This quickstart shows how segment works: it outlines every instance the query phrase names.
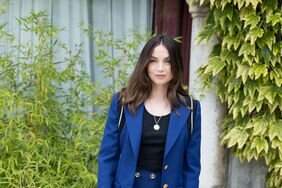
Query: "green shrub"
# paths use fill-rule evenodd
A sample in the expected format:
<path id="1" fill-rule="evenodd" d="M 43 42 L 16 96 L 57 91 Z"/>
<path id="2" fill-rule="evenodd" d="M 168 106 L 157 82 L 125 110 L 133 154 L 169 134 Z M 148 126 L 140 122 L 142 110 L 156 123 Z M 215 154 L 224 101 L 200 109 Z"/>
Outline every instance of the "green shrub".
<path id="1" fill-rule="evenodd" d="M 215 36 L 218 40 L 218 44 L 215 45 L 210 55 L 208 62 L 200 68 L 199 72 L 203 79 L 204 83 L 204 87 L 214 87 L 222 103 L 226 104 L 228 112 L 223 124 L 222 143 L 232 150 L 235 155 L 242 161 L 256 159 L 264 159 L 268 168 L 267 181 L 267 187 L 282 187 L 282 115 L 281 111 L 282 107 L 282 64 L 281 60 L 282 50 L 282 5 L 276 0 L 212 0 L 200 2 L 210 4 L 210 11 L 208 15 L 203 29 L 199 35 L 199 40 L 208 40 Z"/>
<path id="2" fill-rule="evenodd" d="M 71 50 L 61 42 L 57 35 L 60 30 L 49 23 L 45 11 L 31 12 L 29 16 L 17 19 L 25 31 L 32 34 L 34 40 L 21 45 L 13 45 L 13 36 L 5 31 L 5 24 L 1 25 L 0 43 L 9 41 L 9 52 L 2 52 L 0 56 L 0 173 L 0 187 L 96 187 L 97 179 L 97 156 L 107 114 L 107 110 L 112 94 L 123 86 L 128 75 L 125 70 L 136 61 L 135 53 L 138 45 L 145 37 L 134 32 L 134 37 L 129 41 L 125 39 L 114 40 L 111 34 L 104 34 L 98 31 L 93 33 L 99 52 L 96 59 L 104 71 L 105 78 L 115 84 L 99 84 L 99 82 L 92 83 L 89 75 L 77 69 L 82 65 L 80 44 L 76 49 Z M 121 57 L 111 58 L 110 52 L 104 49 L 104 44 L 111 45 L 121 51 Z M 65 51 L 65 57 L 58 57 L 57 51 Z M 95 109 L 93 113 L 93 105 L 95 105 Z"/>

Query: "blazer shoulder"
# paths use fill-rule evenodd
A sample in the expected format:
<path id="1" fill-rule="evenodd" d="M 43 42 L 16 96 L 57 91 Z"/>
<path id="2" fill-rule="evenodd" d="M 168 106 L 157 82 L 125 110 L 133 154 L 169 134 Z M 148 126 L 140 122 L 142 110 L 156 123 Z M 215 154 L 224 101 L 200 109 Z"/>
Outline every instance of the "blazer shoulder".
<path id="1" fill-rule="evenodd" d="M 191 107 L 191 99 L 192 99 L 194 107 L 196 106 L 194 105 L 200 106 L 200 102 L 199 100 L 194 98 L 193 96 L 189 95 L 187 96 L 181 96 L 183 97 L 179 99 L 181 105 L 183 105 L 189 108 Z"/>

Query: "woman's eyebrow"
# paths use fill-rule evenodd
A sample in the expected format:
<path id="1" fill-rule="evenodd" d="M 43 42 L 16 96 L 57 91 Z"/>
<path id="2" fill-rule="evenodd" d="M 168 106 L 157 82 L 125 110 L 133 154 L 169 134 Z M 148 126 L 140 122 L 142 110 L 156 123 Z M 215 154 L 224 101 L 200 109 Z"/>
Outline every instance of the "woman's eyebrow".
<path id="1" fill-rule="evenodd" d="M 159 59 L 157 57 L 151 56 L 151 59 Z M 167 57 L 165 58 L 166 60 L 171 59 L 170 57 Z"/>
<path id="2" fill-rule="evenodd" d="M 151 58 L 155 59 L 159 59 L 157 57 L 151 56 Z"/>

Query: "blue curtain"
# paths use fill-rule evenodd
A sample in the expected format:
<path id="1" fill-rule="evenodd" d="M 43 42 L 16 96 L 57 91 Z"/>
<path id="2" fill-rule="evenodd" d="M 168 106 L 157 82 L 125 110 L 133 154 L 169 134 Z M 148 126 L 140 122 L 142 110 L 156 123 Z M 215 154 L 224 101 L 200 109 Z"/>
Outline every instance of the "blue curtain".
<path id="1" fill-rule="evenodd" d="M 59 33 L 59 36 L 62 41 L 72 49 L 74 49 L 77 44 L 83 44 L 82 48 L 83 66 L 79 67 L 90 74 L 93 80 L 98 79 L 101 73 L 96 66 L 94 56 L 96 48 L 92 40 L 82 32 L 79 26 L 80 22 L 82 22 L 96 28 L 99 28 L 106 32 L 112 32 L 113 36 L 119 38 L 130 29 L 136 29 L 142 32 L 151 30 L 152 26 L 152 18 L 153 0 L 71 0 L 10 0 L 7 13 L 0 17 L 0 22 L 7 23 L 7 32 L 15 34 L 15 43 L 20 44 L 34 40 L 32 35 L 24 31 L 21 25 L 17 22 L 16 18 L 27 16 L 33 9 L 36 12 L 45 9 L 49 17 L 49 21 L 53 24 L 58 26 L 63 27 L 63 31 Z M 9 44 L 0 44 L 2 46 L 0 52 L 4 50 L 9 50 Z M 58 51 L 58 57 L 63 57 L 65 56 L 64 52 Z M 114 51 L 112 54 L 115 55 Z"/>

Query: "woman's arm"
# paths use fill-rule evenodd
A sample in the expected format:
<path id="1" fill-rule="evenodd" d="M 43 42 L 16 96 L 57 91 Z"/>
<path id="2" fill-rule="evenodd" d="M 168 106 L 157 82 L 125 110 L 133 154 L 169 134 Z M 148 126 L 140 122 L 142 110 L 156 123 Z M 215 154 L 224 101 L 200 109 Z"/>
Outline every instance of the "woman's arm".
<path id="1" fill-rule="evenodd" d="M 119 146 L 119 140 L 118 119 L 119 116 L 118 111 L 118 94 L 115 94 L 112 99 L 112 101 L 109 109 L 107 121 L 105 126 L 103 138 L 101 143 L 100 150 L 98 158 L 98 188 L 112 188 L 113 183 L 115 175 L 117 163 L 119 159 L 119 155 L 120 151 Z"/>
<path id="2" fill-rule="evenodd" d="M 200 102 L 196 100 L 196 109 L 194 121 L 194 127 L 193 132 L 190 136 L 187 149 L 186 150 L 184 161 L 185 166 L 184 171 L 184 178 L 185 186 L 183 187 L 190 188 L 198 188 L 199 186 L 199 178 L 201 167 L 200 159 L 201 141 L 201 111 Z"/>

